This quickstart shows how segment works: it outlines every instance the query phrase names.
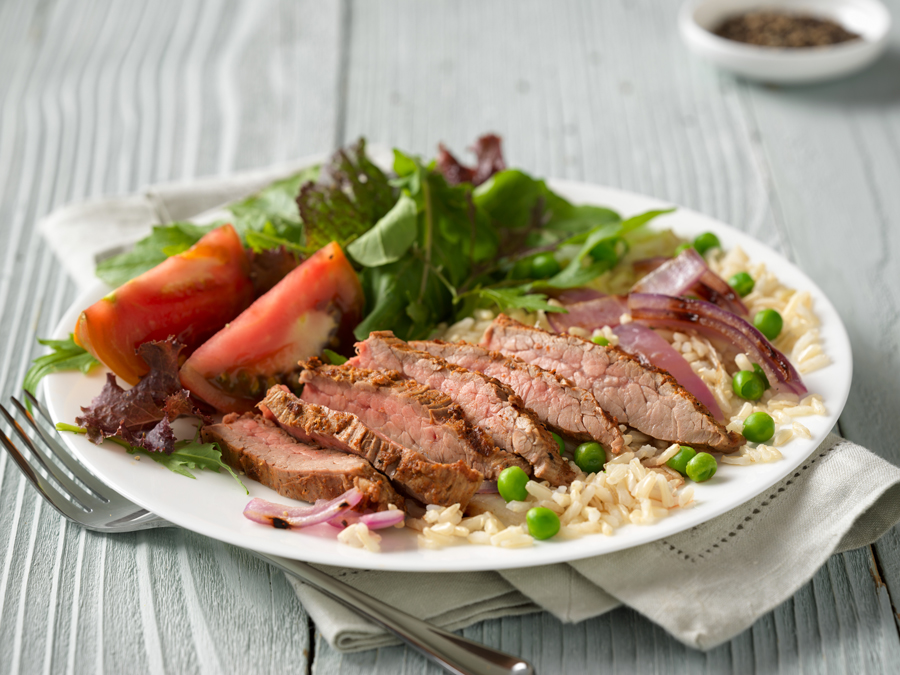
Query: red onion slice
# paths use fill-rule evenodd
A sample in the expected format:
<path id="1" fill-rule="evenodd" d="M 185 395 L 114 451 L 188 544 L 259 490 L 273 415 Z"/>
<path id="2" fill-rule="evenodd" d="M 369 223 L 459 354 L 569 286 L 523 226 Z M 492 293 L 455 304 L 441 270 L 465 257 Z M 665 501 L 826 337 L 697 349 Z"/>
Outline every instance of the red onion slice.
<path id="1" fill-rule="evenodd" d="M 405 514 L 402 510 L 386 510 L 360 516 L 359 521 L 364 524 L 370 529 L 382 529 L 394 526 L 404 522 Z"/>
<path id="2" fill-rule="evenodd" d="M 370 529 L 384 529 L 398 524 L 404 522 L 405 518 L 405 512 L 398 510 L 386 510 L 377 512 L 365 514 L 345 513 L 337 516 L 329 520 L 328 523 L 336 528 L 341 529 L 357 523 L 363 523 Z"/>
<path id="3" fill-rule="evenodd" d="M 718 305 L 735 314 L 747 315 L 746 307 L 732 288 L 722 279 L 708 268 L 705 261 L 695 249 L 688 248 L 674 258 L 660 265 L 635 284 L 632 288 L 632 293 L 652 293 L 673 296 L 693 294 L 702 299 Z"/>
<path id="4" fill-rule="evenodd" d="M 671 296 L 679 296 L 687 294 L 690 290 L 701 278 L 708 269 L 704 260 L 694 249 L 688 248 L 676 257 L 661 265 L 636 283 L 632 289 L 632 293 L 648 293 L 663 294 Z"/>
<path id="5" fill-rule="evenodd" d="M 281 529 L 302 528 L 325 522 L 339 516 L 359 503 L 363 497 L 362 492 L 354 487 L 336 498 L 328 501 L 319 500 L 314 506 L 296 507 L 279 504 L 256 498 L 250 501 L 245 508 L 243 513 L 245 517 L 255 522 Z"/>
<path id="6" fill-rule="evenodd" d="M 560 333 L 566 332 L 573 327 L 578 327 L 591 330 L 605 326 L 615 326 L 619 324 L 621 315 L 628 312 L 627 300 L 620 296 L 604 295 L 595 299 L 567 304 L 568 314 L 554 312 L 546 315 L 553 330 Z"/>
<path id="7" fill-rule="evenodd" d="M 632 293 L 628 299 L 628 305 L 633 319 L 646 325 L 700 332 L 724 347 L 728 347 L 734 354 L 745 353 L 763 369 L 775 392 L 791 392 L 801 396 L 807 392 L 798 373 L 784 354 L 780 352 L 754 327 L 742 318 L 711 303 L 699 300 L 672 297 L 658 294 Z"/>
<path id="8" fill-rule="evenodd" d="M 668 371 L 680 385 L 706 406 L 714 418 L 720 421 L 724 419 L 722 412 L 714 396 L 704 382 L 692 369 L 690 365 L 675 348 L 650 328 L 633 322 L 618 326 L 612 330 L 619 338 L 619 347 L 630 353 L 638 355 L 655 367 Z"/>
<path id="9" fill-rule="evenodd" d="M 591 288 L 585 287 L 577 287 L 558 291 L 554 291 L 548 288 L 550 295 L 564 305 L 569 305 L 574 303 L 587 301 L 605 297 L 606 294 Z"/>

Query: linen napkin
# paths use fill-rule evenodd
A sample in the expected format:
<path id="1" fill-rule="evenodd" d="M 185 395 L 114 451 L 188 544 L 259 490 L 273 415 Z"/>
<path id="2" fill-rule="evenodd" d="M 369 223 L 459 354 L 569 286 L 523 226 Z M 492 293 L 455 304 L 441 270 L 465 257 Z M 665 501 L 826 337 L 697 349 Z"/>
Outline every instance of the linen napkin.
<path id="1" fill-rule="evenodd" d="M 572 563 L 496 572 L 458 573 L 404 573 L 354 570 L 321 566 L 325 571 L 390 604 L 444 628 L 456 630 L 486 619 L 547 610 L 564 622 L 578 622 L 626 604 L 651 619 L 687 645 L 707 650 L 737 635 L 804 585 L 833 553 L 871 544 L 900 520 L 900 469 L 854 443 L 831 434 L 803 465 L 783 481 L 747 503 L 707 523 L 661 541 Z M 138 194 L 64 207 L 43 219 L 38 227 L 71 276 L 83 288 L 92 285 L 95 262 L 146 235 L 151 225 L 190 217 L 247 195 L 312 163 L 308 160 L 258 171 L 190 183 L 153 186 Z M 355 651 L 396 644 L 395 638 L 315 590 L 289 577 L 302 603 L 326 639 L 339 650 Z"/>

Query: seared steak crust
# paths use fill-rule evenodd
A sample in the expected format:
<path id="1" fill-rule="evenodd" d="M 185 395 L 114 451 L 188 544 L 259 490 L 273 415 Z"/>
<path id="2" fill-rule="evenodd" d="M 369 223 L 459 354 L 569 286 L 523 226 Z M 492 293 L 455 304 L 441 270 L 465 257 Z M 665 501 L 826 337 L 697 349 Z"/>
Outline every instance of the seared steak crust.
<path id="1" fill-rule="evenodd" d="M 297 441 L 271 421 L 253 413 L 233 414 L 226 415 L 221 423 L 203 426 L 201 435 L 204 442 L 217 442 L 222 452 L 223 460 L 235 469 L 286 497 L 311 502 L 321 499 L 334 499 L 355 486 L 365 495 L 354 510 L 385 510 L 391 503 L 403 510 L 405 501 L 392 487 L 387 477 L 377 471 L 363 458 L 337 451 L 314 447 Z"/>
<path id="2" fill-rule="evenodd" d="M 560 456 L 557 443 L 535 415 L 511 389 L 492 377 L 454 365 L 425 351 L 417 350 L 388 331 L 372 332 L 367 340 L 356 344 L 357 356 L 350 362 L 365 368 L 395 370 L 416 381 L 448 395 L 463 411 L 471 423 L 485 431 L 498 447 L 523 457 L 534 467 L 534 476 L 555 485 L 570 484 L 576 475 L 566 460 Z"/>
<path id="3" fill-rule="evenodd" d="M 528 327 L 501 314 L 486 331 L 481 346 L 517 357 L 571 380 L 578 386 L 591 391 L 602 408 L 612 415 L 621 423 L 627 424 L 657 439 L 706 446 L 716 451 L 730 452 L 743 443 L 743 437 L 724 428 L 696 398 L 679 385 L 671 375 L 661 369 L 644 365 L 636 358 L 613 346 L 604 347 L 572 335 L 549 333 L 540 329 Z"/>
<path id="4" fill-rule="evenodd" d="M 393 371 L 378 372 L 349 366 L 325 366 L 316 358 L 304 363 L 300 379 L 303 389 L 300 396 L 304 401 L 355 414 L 369 428 L 405 447 L 416 449 L 433 462 L 452 463 L 461 460 L 493 481 L 505 467 L 519 466 L 531 474 L 531 465 L 517 456 L 499 449 L 483 431 L 470 423 L 460 408 L 447 395 L 411 380 L 404 379 L 400 373 Z"/>
<path id="5" fill-rule="evenodd" d="M 497 379 L 512 389 L 537 416 L 540 421 L 558 433 L 582 441 L 596 441 L 615 454 L 620 453 L 625 445 L 615 419 L 603 410 L 589 391 L 578 387 L 556 374 L 520 359 L 465 342 L 456 343 L 435 340 L 431 341 L 410 341 L 410 346 L 472 371 L 476 371 Z"/>
<path id="6" fill-rule="evenodd" d="M 260 406 L 264 415 L 299 440 L 363 457 L 377 469 L 388 476 L 400 491 L 426 504 L 436 504 L 447 506 L 458 503 L 464 508 L 482 483 L 482 475 L 461 461 L 451 464 L 432 463 L 417 451 L 406 448 L 369 429 L 352 413 L 336 411 L 300 400 L 292 394 L 276 386 L 270 390 Z"/>

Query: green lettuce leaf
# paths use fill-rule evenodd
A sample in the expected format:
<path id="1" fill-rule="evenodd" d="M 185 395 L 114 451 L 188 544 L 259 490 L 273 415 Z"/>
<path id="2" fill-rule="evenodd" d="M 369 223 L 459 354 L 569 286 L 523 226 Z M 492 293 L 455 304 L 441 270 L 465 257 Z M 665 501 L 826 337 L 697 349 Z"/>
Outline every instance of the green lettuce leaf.
<path id="1" fill-rule="evenodd" d="M 256 193 L 226 208 L 233 214 L 233 224 L 250 246 L 251 233 L 265 232 L 294 246 L 299 246 L 302 242 L 303 228 L 296 199 L 302 185 L 316 180 L 320 174 L 320 166 L 315 166 L 303 170 L 287 178 L 275 182 Z"/>
<path id="2" fill-rule="evenodd" d="M 405 191 L 391 210 L 376 223 L 374 227 L 347 246 L 347 251 L 358 263 L 367 267 L 376 267 L 397 261 L 406 253 L 416 240 L 418 232 L 417 219 L 418 208 L 416 203 Z"/>
<path id="3" fill-rule="evenodd" d="M 73 334 L 70 334 L 68 339 L 62 340 L 37 339 L 40 344 L 52 348 L 52 353 L 36 358 L 26 374 L 23 385 L 24 389 L 34 394 L 41 379 L 51 373 L 68 370 L 79 370 L 83 373 L 87 373 L 99 363 L 91 354 L 75 343 Z"/>
<path id="4" fill-rule="evenodd" d="M 296 200 L 304 229 L 304 248 L 310 253 L 333 241 L 345 246 L 367 231 L 391 209 L 396 201 L 396 194 L 388 179 L 365 155 L 365 139 L 360 139 L 355 146 L 337 151 L 328 165 L 323 168 L 318 183 L 304 183 Z"/>
<path id="5" fill-rule="evenodd" d="M 154 226 L 150 235 L 136 243 L 132 250 L 106 259 L 98 263 L 95 274 L 110 287 L 117 287 L 154 267 L 169 257 L 185 251 L 196 243 L 201 237 L 221 223 L 203 226 L 188 222 L 176 222 L 171 224 Z"/>

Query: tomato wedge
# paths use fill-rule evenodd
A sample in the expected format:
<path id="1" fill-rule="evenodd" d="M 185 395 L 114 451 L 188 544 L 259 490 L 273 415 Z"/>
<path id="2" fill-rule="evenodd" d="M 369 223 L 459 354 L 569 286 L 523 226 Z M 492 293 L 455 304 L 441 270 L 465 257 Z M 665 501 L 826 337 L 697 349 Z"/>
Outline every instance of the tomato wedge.
<path id="1" fill-rule="evenodd" d="M 249 273 L 249 263 L 238 234 L 231 225 L 224 225 L 203 236 L 193 247 L 164 261 L 152 269 L 127 282 L 81 313 L 75 329 L 75 340 L 123 380 L 133 385 L 149 370 L 142 358 L 136 354 L 136 348 L 144 342 L 167 339 L 171 334 L 186 345 L 183 353 L 189 354 L 250 305 L 253 299 L 253 288 Z"/>
<path id="2" fill-rule="evenodd" d="M 339 349 L 353 344 L 353 330 L 361 319 L 364 302 L 364 296 L 358 277 L 338 244 L 333 242 L 315 253 L 198 349 L 183 365 L 180 374 L 182 384 L 194 394 L 222 412 L 246 412 L 251 410 L 273 384 L 290 382 L 291 376 L 296 376 L 298 361 L 320 354 L 324 348 Z"/>

